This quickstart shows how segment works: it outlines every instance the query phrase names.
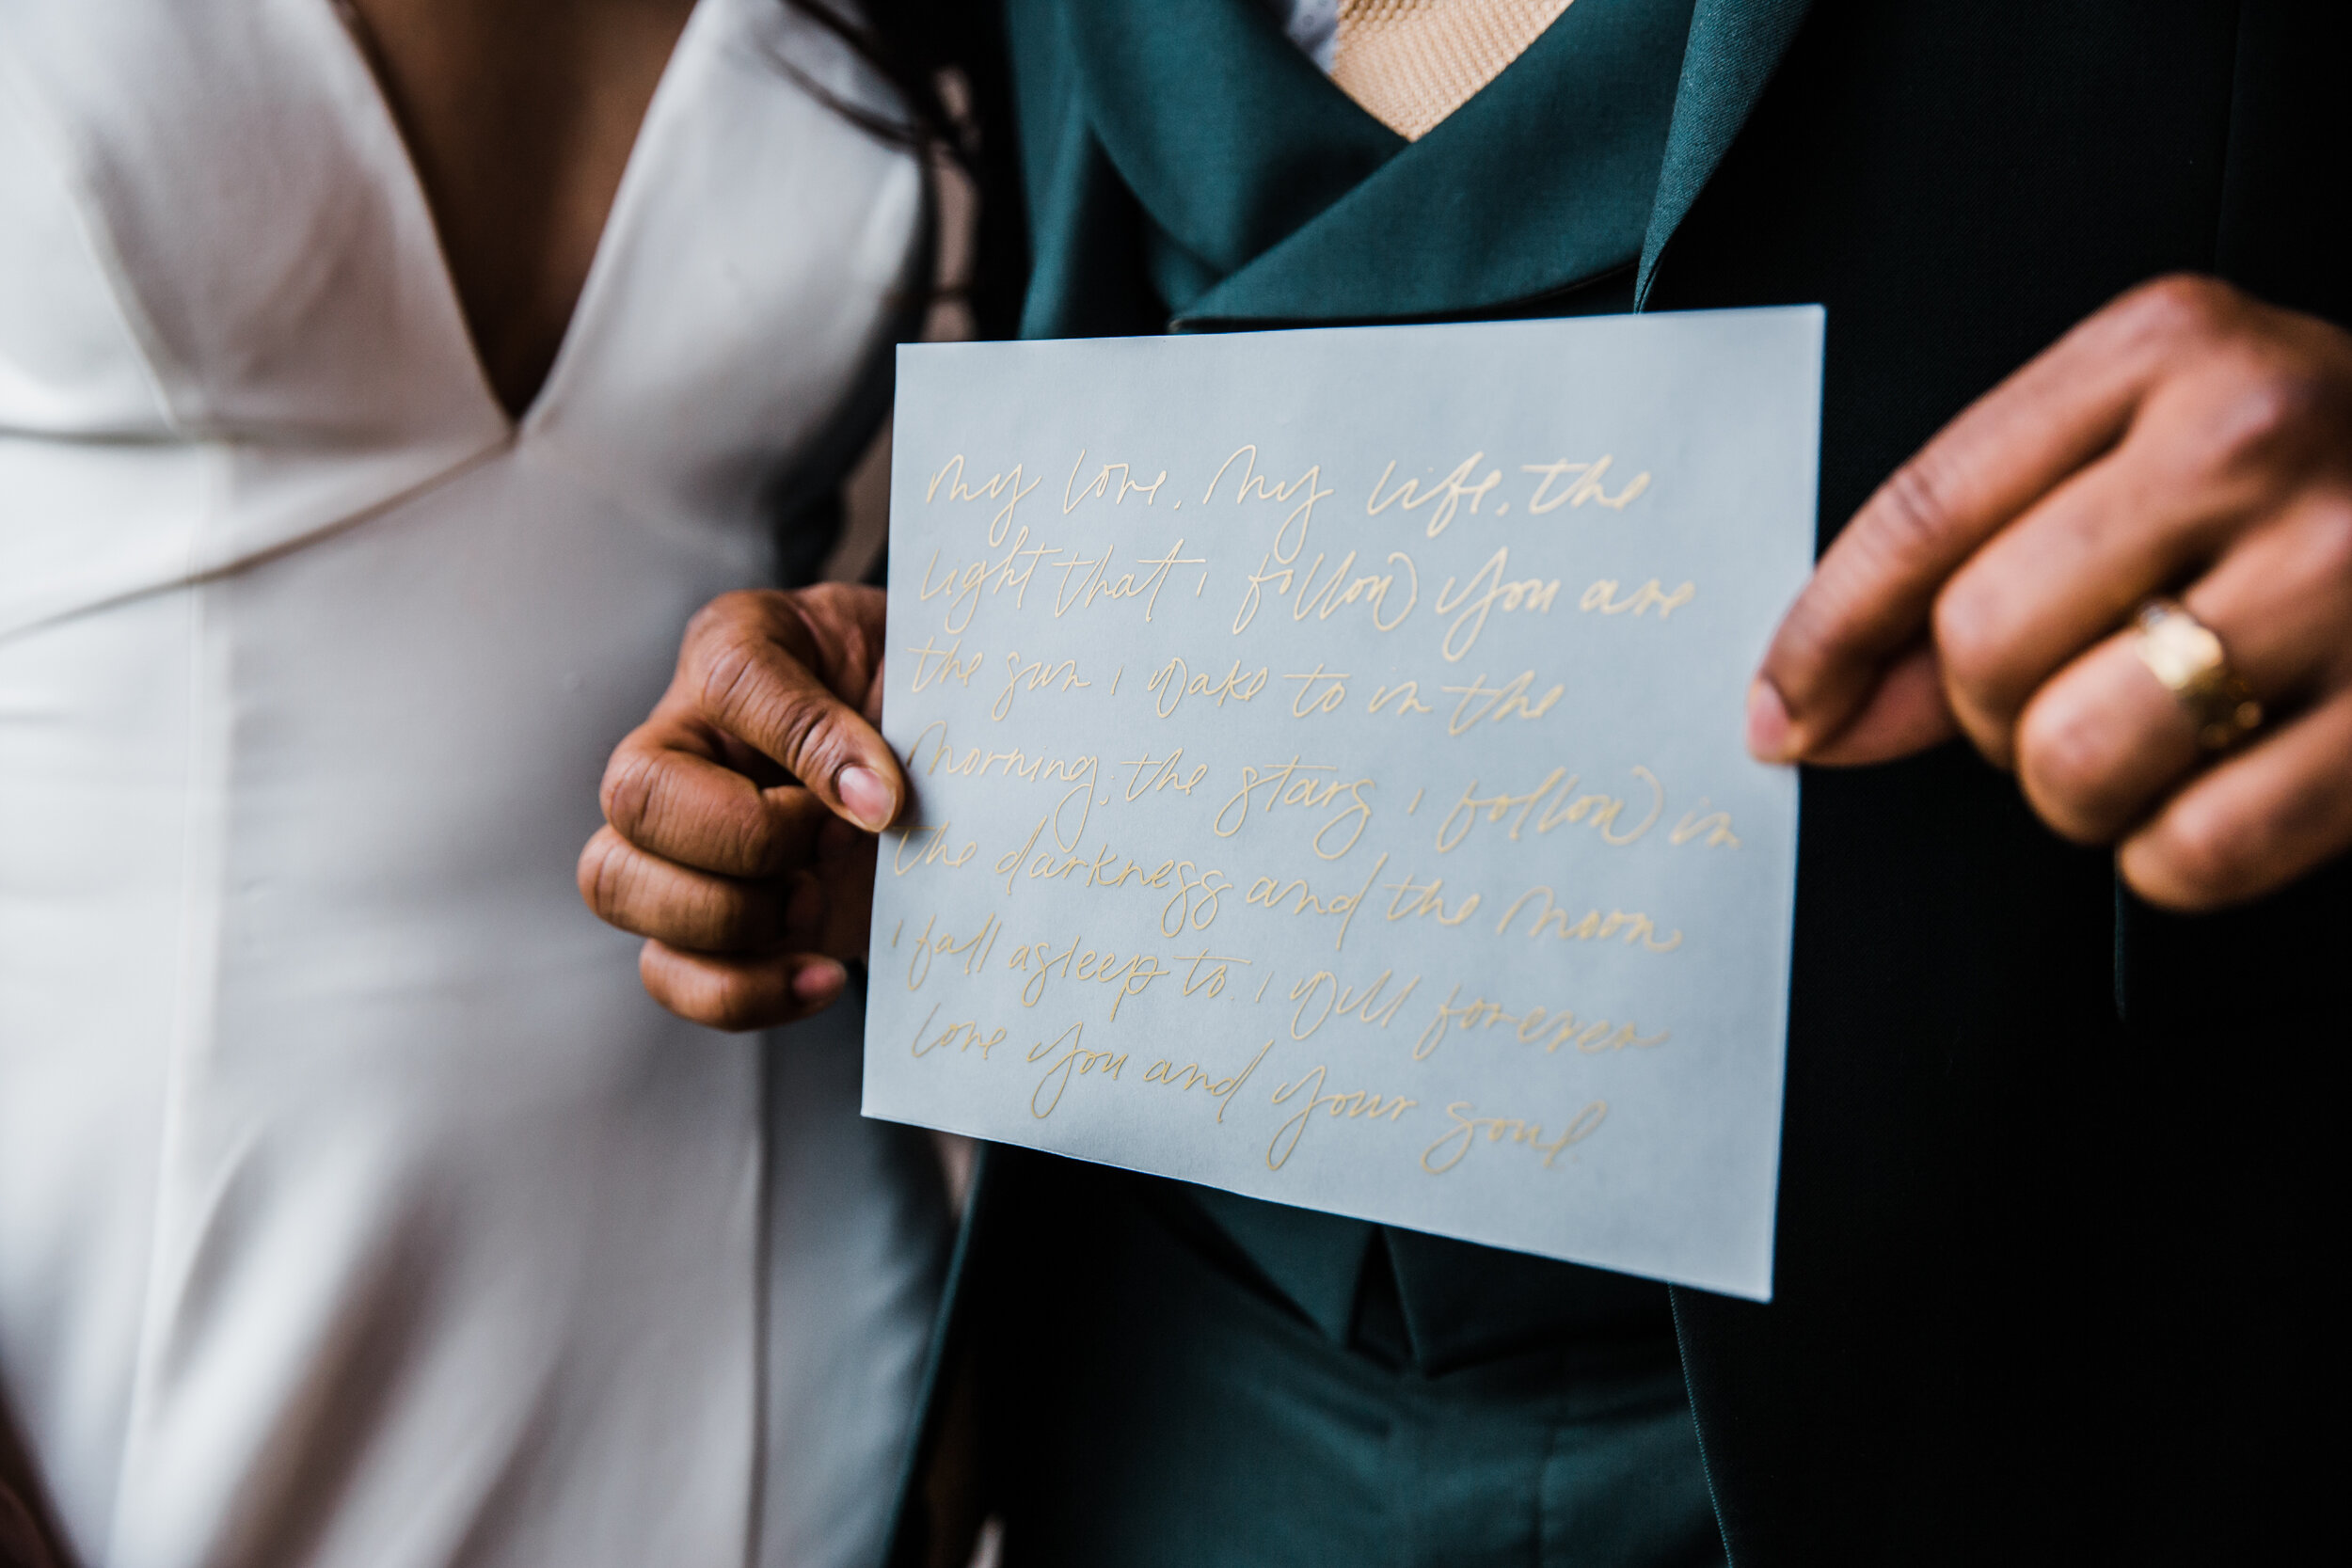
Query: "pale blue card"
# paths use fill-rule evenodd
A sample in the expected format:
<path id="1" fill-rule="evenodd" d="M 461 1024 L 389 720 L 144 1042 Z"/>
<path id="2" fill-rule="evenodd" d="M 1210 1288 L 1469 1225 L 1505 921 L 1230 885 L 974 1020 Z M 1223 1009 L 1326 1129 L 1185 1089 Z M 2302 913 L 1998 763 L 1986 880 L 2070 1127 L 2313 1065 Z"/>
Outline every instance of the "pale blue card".
<path id="1" fill-rule="evenodd" d="M 865 1087 L 866 1112 L 1342 1213 L 1763 1299 L 1770 1296 L 1797 826 L 1796 777 L 1752 762 L 1741 748 L 1743 694 L 1758 656 L 1813 560 L 1823 315 L 1797 309 L 901 349 L 896 418 L 885 734 L 908 764 L 915 827 L 885 836 L 877 879 Z"/>

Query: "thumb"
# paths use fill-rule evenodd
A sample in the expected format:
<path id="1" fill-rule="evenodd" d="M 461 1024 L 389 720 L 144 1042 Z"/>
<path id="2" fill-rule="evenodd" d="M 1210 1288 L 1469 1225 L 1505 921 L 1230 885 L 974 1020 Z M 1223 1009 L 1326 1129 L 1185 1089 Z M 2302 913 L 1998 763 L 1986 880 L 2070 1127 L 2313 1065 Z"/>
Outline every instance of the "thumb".
<path id="1" fill-rule="evenodd" d="M 869 832 L 880 832 L 898 818 L 910 793 L 896 757 L 875 726 L 839 696 L 775 635 L 777 630 L 755 604 L 737 609 L 721 600 L 699 619 L 680 657 L 679 680 L 701 720 L 753 747 L 782 766 L 834 814 Z"/>
<path id="2" fill-rule="evenodd" d="M 1877 674 L 1862 695 L 1852 716 L 1794 760 L 1823 766 L 1856 766 L 1889 761 L 1949 741 L 1960 731 L 1943 689 L 1940 663 L 1932 644 L 1922 643 L 1911 649 Z M 1768 674 L 1759 674 L 1750 689 L 1747 721 L 1749 751 L 1762 761 L 1789 760 L 1791 722 L 1787 703 Z"/>

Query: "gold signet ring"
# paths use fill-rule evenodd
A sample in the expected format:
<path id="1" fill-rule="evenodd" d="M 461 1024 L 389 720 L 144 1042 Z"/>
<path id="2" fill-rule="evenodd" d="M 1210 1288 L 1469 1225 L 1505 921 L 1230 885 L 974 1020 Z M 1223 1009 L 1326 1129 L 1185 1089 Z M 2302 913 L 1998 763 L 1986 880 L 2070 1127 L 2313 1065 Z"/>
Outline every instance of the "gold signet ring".
<path id="1" fill-rule="evenodd" d="M 2136 613 L 2136 650 L 2141 661 L 2182 705 L 2197 727 L 2199 743 L 2210 752 L 2225 750 L 2261 725 L 2264 715 L 2261 703 L 2230 665 L 2219 638 L 2175 599 L 2153 595 L 2143 602 Z"/>

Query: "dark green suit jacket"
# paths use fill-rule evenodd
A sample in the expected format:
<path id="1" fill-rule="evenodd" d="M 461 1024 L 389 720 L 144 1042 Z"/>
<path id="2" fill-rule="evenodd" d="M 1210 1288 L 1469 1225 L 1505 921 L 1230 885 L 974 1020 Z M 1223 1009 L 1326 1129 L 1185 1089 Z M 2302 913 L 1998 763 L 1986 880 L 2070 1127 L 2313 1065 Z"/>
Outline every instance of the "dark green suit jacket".
<path id="1" fill-rule="evenodd" d="M 2193 921 L 2159 915 L 2117 888 L 2108 855 L 2066 847 L 2032 819 L 2011 782 L 1957 746 L 1883 768 L 1808 774 L 1804 803 L 1775 1295 L 1769 1307 L 1676 1291 L 1674 1325 L 1723 1531 L 1737 1563 L 2255 1555 L 2315 1520 L 2332 1490 L 2334 1445 L 2308 1435 L 2342 1397 L 2340 1337 L 2318 1314 L 2315 1284 L 2344 1215 L 2333 1117 L 2334 1060 L 2352 1040 L 2344 974 L 2352 947 L 2352 872 L 2340 863 L 2256 908 Z M 2217 272 L 2276 302 L 2352 323 L 2352 127 L 2340 81 L 2352 55 L 2352 8 L 2335 0 L 1697 0 L 1647 209 L 1629 236 L 1574 208 L 1574 182 L 1548 184 L 1544 148 L 1591 136 L 1599 101 L 1512 99 L 1512 71 L 1460 113 L 1495 149 L 1484 173 L 1415 178 L 1385 132 L 1322 120 L 1298 166 L 1265 176 L 1269 149 L 1301 134 L 1283 100 L 1216 99 L 1216 116 L 1185 119 L 1184 92 L 1108 103 L 1054 71 L 1034 32 L 1087 0 L 1018 0 L 1009 8 L 1023 118 L 995 221 L 994 277 L 1021 280 L 1032 335 L 1547 312 L 1613 298 L 1657 310 L 1819 301 L 1829 309 L 1820 528 L 1826 542 L 1880 480 L 1957 410 L 2117 292 L 2169 269 Z M 998 1150 L 961 1246 L 941 1367 L 988 1359 L 993 1316 L 1023 1298 L 1055 1164 Z M 1214 155 L 1277 183 L 1192 210 L 1170 161 Z M 1449 225 L 1455 238 L 1387 269 L 1380 237 L 1404 223 Z M 1215 54 L 1128 60 L 1148 80 L 1217 70 Z M 1496 198 L 1538 205 L 1547 220 L 1488 223 Z M 1005 215 L 1018 210 L 1038 230 L 1029 266 Z M 1018 1431 L 1017 1412 L 980 1410 L 980 1433 Z M 1452 1277 L 1474 1300 L 1485 1263 L 1455 1260 Z"/>

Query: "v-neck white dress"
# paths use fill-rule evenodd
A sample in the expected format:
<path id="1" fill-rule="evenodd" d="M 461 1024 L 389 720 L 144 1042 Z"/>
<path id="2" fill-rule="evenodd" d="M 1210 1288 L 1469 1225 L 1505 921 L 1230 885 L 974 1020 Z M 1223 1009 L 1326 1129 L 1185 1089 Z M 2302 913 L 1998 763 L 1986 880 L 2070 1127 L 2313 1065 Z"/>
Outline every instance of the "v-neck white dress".
<path id="1" fill-rule="evenodd" d="M 329 0 L 0 0 L 0 1382 L 87 1568 L 861 1564 L 875 1559 L 934 1305 L 944 1228 L 936 1171 L 909 1133 L 859 1120 L 853 1011 L 765 1039 L 711 1034 L 667 1017 L 640 990 L 633 941 L 596 924 L 572 884 L 607 752 L 663 688 L 684 621 L 711 594 L 764 579 L 778 499 L 833 470 L 878 388 L 925 226 L 919 174 L 809 90 L 881 106 L 886 89 L 834 40 L 773 0 L 700 0 L 652 103 L 561 356 L 529 416 L 510 420 L 483 380 L 401 137 Z"/>

